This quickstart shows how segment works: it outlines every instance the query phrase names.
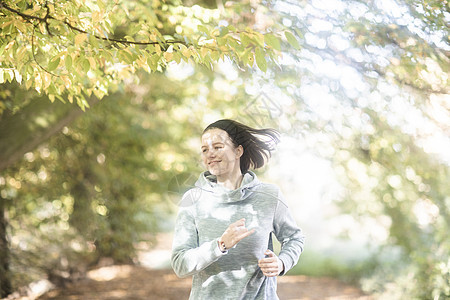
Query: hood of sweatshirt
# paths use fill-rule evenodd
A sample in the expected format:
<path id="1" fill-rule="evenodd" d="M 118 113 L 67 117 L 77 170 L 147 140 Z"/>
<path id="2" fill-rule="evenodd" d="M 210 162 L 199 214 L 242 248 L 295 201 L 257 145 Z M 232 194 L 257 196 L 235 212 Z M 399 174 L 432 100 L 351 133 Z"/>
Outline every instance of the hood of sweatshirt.
<path id="1" fill-rule="evenodd" d="M 244 200 L 252 194 L 261 183 L 258 179 L 255 173 L 248 171 L 245 173 L 240 187 L 234 190 L 231 190 L 217 183 L 217 178 L 208 171 L 201 173 L 195 185 L 203 191 L 209 193 L 219 201 L 228 203 L 232 202 L 236 202 Z"/>

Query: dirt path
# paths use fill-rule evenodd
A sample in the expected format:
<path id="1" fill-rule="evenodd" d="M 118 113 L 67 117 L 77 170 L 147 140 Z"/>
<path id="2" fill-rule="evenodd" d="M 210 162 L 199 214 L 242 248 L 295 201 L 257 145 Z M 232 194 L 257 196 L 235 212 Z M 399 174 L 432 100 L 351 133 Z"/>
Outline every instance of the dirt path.
<path id="1" fill-rule="evenodd" d="M 191 285 L 191 278 L 179 279 L 167 265 L 167 261 L 170 259 L 171 235 L 159 235 L 157 246 L 150 249 L 142 249 L 139 261 L 143 266 L 132 266 L 128 265 L 116 266 L 109 266 L 90 271 L 88 275 L 88 279 L 69 285 L 62 289 L 51 290 L 37 299 L 42 300 L 113 300 L 117 299 L 126 300 L 183 300 L 188 299 Z M 278 278 L 278 294 L 281 300 L 351 300 L 355 299 L 362 300 L 373 300 L 370 296 L 364 295 L 358 288 L 343 283 L 335 279 L 329 278 L 317 278 L 302 276 L 283 276 Z"/>
<path id="2" fill-rule="evenodd" d="M 190 279 L 180 279 L 170 270 L 152 270 L 145 267 L 125 265 L 105 267 L 89 272 L 89 279 L 69 285 L 65 288 L 53 290 L 38 298 L 40 300 L 69 300 L 73 299 L 94 300 L 118 299 L 135 300 L 143 299 L 176 300 L 188 299 L 191 281 Z M 303 276 L 285 276 L 279 278 L 278 289 L 280 300 L 305 300 L 313 299 L 322 300 L 326 299 L 335 300 L 351 299 L 368 300 L 372 298 L 365 296 L 360 290 L 352 286 L 344 284 L 338 280 L 327 278 L 314 278 Z"/>

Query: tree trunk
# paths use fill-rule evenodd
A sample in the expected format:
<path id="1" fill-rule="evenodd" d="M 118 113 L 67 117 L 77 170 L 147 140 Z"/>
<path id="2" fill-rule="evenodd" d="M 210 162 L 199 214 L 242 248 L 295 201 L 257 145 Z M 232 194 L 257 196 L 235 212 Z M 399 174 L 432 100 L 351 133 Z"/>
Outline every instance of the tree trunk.
<path id="1" fill-rule="evenodd" d="M 60 102 L 51 103 L 48 99 L 39 98 L 33 99 L 17 113 L 5 112 L 0 121 L 0 171 L 4 170 L 22 158 L 25 153 L 35 150 L 40 144 L 69 124 L 76 118 L 83 113 L 80 108 L 70 104 L 64 104 Z"/>
<path id="2" fill-rule="evenodd" d="M 17 86 L 12 84 L 4 84 L 3 89 L 8 90 L 10 94 L 8 101 L 19 108 L 6 109 L 0 116 L 0 172 L 11 166 L 23 157 L 25 153 L 35 150 L 38 146 L 49 138 L 62 130 L 64 126 L 68 125 L 84 113 L 76 104 L 64 103 L 56 100 L 53 104 L 46 96 L 36 95 Z M 91 107 L 99 100 L 93 97 L 87 101 Z"/>
<path id="3" fill-rule="evenodd" d="M 12 293 L 12 286 L 10 278 L 9 262 L 10 262 L 9 248 L 6 230 L 7 226 L 7 222 L 6 218 L 5 213 L 6 208 L 5 201 L 0 194 L 0 298 L 4 298 Z"/>

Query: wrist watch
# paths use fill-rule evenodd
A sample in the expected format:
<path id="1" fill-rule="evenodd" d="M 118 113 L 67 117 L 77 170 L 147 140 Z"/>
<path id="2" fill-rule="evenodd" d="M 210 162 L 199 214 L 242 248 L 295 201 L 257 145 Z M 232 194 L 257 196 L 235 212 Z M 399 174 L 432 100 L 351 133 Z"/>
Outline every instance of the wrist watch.
<path id="1" fill-rule="evenodd" d="M 224 253 L 228 251 L 228 250 L 225 244 L 222 240 L 218 240 L 218 245 L 221 252 Z"/>

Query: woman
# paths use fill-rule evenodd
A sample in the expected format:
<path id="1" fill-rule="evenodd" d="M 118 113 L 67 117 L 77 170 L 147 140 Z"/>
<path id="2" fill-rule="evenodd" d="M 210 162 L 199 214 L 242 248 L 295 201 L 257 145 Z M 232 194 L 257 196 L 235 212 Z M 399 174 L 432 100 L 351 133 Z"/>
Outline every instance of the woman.
<path id="1" fill-rule="evenodd" d="M 207 171 L 201 174 L 193 189 L 186 192 L 182 199 L 176 223 L 172 252 L 172 266 L 176 274 L 181 277 L 193 275 L 193 280 L 190 299 L 198 300 L 251 299 L 278 299 L 276 292 L 276 276 L 283 275 L 296 264 L 303 249 L 304 238 L 288 208 L 279 189 L 274 185 L 260 182 L 250 168 L 261 168 L 273 149 L 272 144 L 278 142 L 278 133 L 271 129 L 255 129 L 232 120 L 223 119 L 215 122 L 206 127 L 201 138 L 202 159 Z M 272 232 L 281 243 L 282 247 L 278 256 L 273 253 Z"/>

